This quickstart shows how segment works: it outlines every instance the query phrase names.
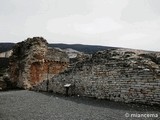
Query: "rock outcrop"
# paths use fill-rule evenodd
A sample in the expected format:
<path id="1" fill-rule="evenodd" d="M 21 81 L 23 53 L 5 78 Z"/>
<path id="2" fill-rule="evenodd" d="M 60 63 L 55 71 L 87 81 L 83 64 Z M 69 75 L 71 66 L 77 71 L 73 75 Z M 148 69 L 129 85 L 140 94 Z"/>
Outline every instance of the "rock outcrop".
<path id="1" fill-rule="evenodd" d="M 47 80 L 48 80 L 55 75 L 63 71 L 67 68 L 69 61 L 68 55 L 65 53 L 56 49 L 48 48 L 48 44 L 46 40 L 41 37 L 36 37 L 32 38 L 29 38 L 26 40 L 22 42 L 16 44 L 13 49 L 13 53 L 11 57 L 10 58 L 10 78 L 13 84 L 18 87 L 21 88 L 28 89 L 42 81 Z"/>
<path id="2" fill-rule="evenodd" d="M 116 101 L 129 102 L 137 102 L 149 104 L 160 104 L 160 53 L 156 52 L 151 52 L 138 50 L 126 49 L 110 49 L 112 50 L 100 51 L 92 55 L 92 57 L 84 60 L 77 63 L 69 69 L 53 77 L 49 82 L 49 90 L 56 93 L 60 93 L 65 94 L 66 90 L 64 86 L 66 84 L 71 84 L 71 87 L 69 89 L 69 94 L 81 95 L 82 96 L 95 97 L 101 99 L 107 99 Z M 34 90 L 41 90 L 45 91 L 45 82 L 34 87 Z"/>
<path id="3" fill-rule="evenodd" d="M 0 58 L 9 58 L 11 55 L 13 51 L 11 50 L 8 51 L 0 53 Z"/>
<path id="4" fill-rule="evenodd" d="M 84 61 L 86 59 L 90 58 L 91 56 L 91 54 L 88 54 L 81 52 L 78 51 L 70 48 L 66 48 L 68 49 L 63 49 L 63 51 L 67 53 L 70 59 L 70 65 L 72 65 L 77 62 Z"/>

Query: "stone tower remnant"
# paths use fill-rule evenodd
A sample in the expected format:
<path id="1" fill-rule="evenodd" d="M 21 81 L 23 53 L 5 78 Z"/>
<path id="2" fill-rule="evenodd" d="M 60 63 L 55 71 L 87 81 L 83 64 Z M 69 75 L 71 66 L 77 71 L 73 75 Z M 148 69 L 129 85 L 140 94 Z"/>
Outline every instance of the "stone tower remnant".
<path id="1" fill-rule="evenodd" d="M 47 44 L 48 44 L 46 40 L 44 38 L 40 37 L 35 37 L 31 38 L 28 38 L 27 40 L 20 42 L 15 45 L 13 49 L 13 53 L 11 57 L 10 58 L 10 77 L 11 81 L 15 86 L 20 88 L 29 89 L 33 86 L 37 84 L 46 80 L 48 80 L 55 75 L 63 71 L 67 68 L 69 61 L 68 55 L 64 52 L 57 49 L 52 48 L 48 48 Z"/>

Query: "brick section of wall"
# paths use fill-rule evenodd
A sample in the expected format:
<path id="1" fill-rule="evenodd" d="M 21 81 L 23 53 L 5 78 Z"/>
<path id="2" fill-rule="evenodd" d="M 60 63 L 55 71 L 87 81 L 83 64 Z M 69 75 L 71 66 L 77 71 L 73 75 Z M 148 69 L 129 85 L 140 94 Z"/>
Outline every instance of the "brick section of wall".
<path id="1" fill-rule="evenodd" d="M 38 83 L 48 79 L 51 79 L 54 75 L 58 74 L 67 68 L 68 64 L 64 62 L 52 61 L 44 61 L 46 62 L 42 63 L 35 62 L 31 64 L 30 71 L 31 81 L 30 81 L 32 85 L 34 85 L 38 84 Z"/>

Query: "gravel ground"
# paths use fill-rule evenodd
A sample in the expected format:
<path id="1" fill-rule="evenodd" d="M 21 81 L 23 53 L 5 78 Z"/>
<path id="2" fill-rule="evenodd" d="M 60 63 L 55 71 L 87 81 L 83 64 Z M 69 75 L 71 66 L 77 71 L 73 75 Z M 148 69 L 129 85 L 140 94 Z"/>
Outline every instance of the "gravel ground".
<path id="1" fill-rule="evenodd" d="M 152 120 L 160 120 L 160 114 L 160 108 L 156 107 L 146 106 L 144 105 L 126 104 L 118 102 L 113 102 L 105 100 L 99 100 L 90 98 L 78 97 L 66 97 L 61 95 L 57 95 L 50 93 L 42 93 L 30 91 L 23 90 L 20 90 L 16 91 L 10 91 L 0 92 L 0 120 L 145 120 L 143 119 Z M 131 117 L 131 114 L 158 114 L 159 116 L 159 117 L 146 117 L 148 118 L 142 117 Z M 129 115 L 126 118 L 125 115 Z"/>

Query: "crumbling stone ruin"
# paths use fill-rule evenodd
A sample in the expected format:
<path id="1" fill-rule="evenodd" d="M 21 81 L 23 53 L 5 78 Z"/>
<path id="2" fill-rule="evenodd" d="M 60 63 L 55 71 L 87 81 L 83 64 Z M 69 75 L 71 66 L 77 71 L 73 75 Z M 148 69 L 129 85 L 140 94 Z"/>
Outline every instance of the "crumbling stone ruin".
<path id="1" fill-rule="evenodd" d="M 59 93 L 64 94 L 66 93 L 66 89 L 64 86 L 67 84 L 72 84 L 68 91 L 70 95 L 78 95 L 97 98 L 102 99 L 107 99 L 116 101 L 129 102 L 143 103 L 148 104 L 156 104 L 160 105 L 160 53 L 156 52 L 150 52 L 138 50 L 126 49 L 112 49 L 104 51 L 100 51 L 92 55 L 92 57 L 76 63 L 68 69 L 61 73 L 54 76 L 49 82 L 49 90 L 55 93 Z M 33 88 L 33 90 L 42 91 L 46 91 L 45 82 L 39 84 Z"/>
<path id="2" fill-rule="evenodd" d="M 14 85 L 20 88 L 29 89 L 41 82 L 48 80 L 54 76 L 55 75 L 63 71 L 67 68 L 69 61 L 68 55 L 66 53 L 59 50 L 58 49 L 48 48 L 47 45 L 48 44 L 46 40 L 41 37 L 35 37 L 33 38 L 29 38 L 26 40 L 22 42 L 16 44 L 13 49 L 13 53 L 11 57 L 10 58 L 10 68 L 9 72 L 11 81 Z"/>
<path id="3" fill-rule="evenodd" d="M 69 95 L 77 95 L 97 98 L 100 99 L 107 99 L 116 101 L 129 102 L 141 103 L 150 104 L 155 104 L 160 105 L 160 52 L 154 52 L 138 50 L 128 49 L 110 49 L 103 51 L 96 52 L 95 54 L 89 55 L 82 55 L 78 56 L 75 60 L 71 60 L 72 54 L 70 60 L 68 54 L 62 50 L 53 48 L 48 48 L 46 40 L 40 37 L 35 37 L 33 38 L 29 38 L 26 40 L 15 45 L 12 55 L 10 58 L 10 64 L 9 73 L 12 85 L 16 86 L 20 88 L 29 89 L 37 91 L 51 91 L 57 93 L 66 94 L 66 90 Z M 65 89 L 67 85 L 69 88 Z"/>

